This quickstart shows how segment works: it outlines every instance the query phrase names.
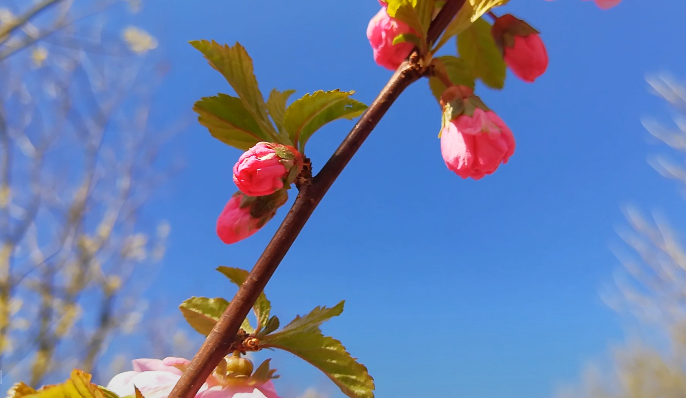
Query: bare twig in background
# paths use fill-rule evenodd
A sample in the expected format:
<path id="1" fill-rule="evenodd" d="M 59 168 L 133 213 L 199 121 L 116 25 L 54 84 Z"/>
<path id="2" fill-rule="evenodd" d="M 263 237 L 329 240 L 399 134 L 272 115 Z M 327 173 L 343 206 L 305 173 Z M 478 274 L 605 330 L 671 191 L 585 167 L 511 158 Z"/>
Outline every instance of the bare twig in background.
<path id="1" fill-rule="evenodd" d="M 619 254 L 623 267 L 616 275 L 613 291 L 605 297 L 607 303 L 618 312 L 629 315 L 638 322 L 633 333 L 637 334 L 629 343 L 615 347 L 611 373 L 601 371 L 597 367 L 588 369 L 582 388 L 562 392 L 561 397 L 622 398 L 672 398 L 686 397 L 686 252 L 680 238 L 664 218 L 654 215 L 652 221 L 643 216 L 637 209 L 629 207 L 624 212 L 631 228 L 619 232 L 632 254 L 627 255 Z M 675 112 L 675 127 L 667 127 L 653 120 L 644 121 L 645 126 L 651 134 L 679 152 L 686 154 L 686 89 L 672 79 L 664 76 L 657 76 L 647 79 L 654 92 L 668 103 Z M 686 183 L 686 168 L 662 157 L 655 157 L 649 161 L 662 176 Z"/>
<path id="2" fill-rule="evenodd" d="M 154 225 L 144 219 L 142 213 L 152 194 L 164 182 L 167 171 L 158 165 L 158 150 L 173 131 L 156 130 L 150 126 L 150 106 L 155 89 L 164 74 L 165 66 L 145 54 L 157 45 L 156 40 L 142 30 L 90 23 L 87 17 L 124 1 L 52 1 L 44 1 L 15 16 L 15 12 L 0 7 L 0 204 L 0 365 L 6 378 L 24 379 L 36 386 L 56 378 L 61 379 L 74 366 L 90 373 L 110 371 L 98 363 L 114 338 L 145 332 L 140 296 L 154 276 L 163 256 L 170 227 L 164 222 Z M 33 25 L 33 17 L 42 10 L 47 25 Z M 102 40 L 111 29 L 116 29 L 115 40 Z M 79 45 L 87 39 L 87 50 Z M 41 41 L 51 34 L 49 42 Z"/>

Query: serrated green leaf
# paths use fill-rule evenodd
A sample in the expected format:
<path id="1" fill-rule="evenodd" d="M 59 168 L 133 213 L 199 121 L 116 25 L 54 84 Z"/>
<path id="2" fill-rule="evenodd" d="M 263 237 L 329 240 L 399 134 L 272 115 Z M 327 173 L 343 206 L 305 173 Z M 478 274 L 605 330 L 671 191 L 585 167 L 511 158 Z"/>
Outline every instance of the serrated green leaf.
<path id="1" fill-rule="evenodd" d="M 253 310 L 258 322 L 256 330 L 258 332 L 268 324 L 271 307 L 271 305 L 264 292 L 261 292 L 257 300 L 253 306 Z M 216 269 L 220 272 L 240 288 L 242 284 L 246 281 L 249 275 L 249 271 L 238 268 L 221 266 Z"/>
<path id="2" fill-rule="evenodd" d="M 463 5 L 455 18 L 453 19 L 444 32 L 439 41 L 432 50 L 434 54 L 451 38 L 459 34 L 469 27 L 472 23 L 476 21 L 492 8 L 506 4 L 510 1 L 508 0 L 467 0 Z"/>
<path id="3" fill-rule="evenodd" d="M 310 332 L 314 330 L 319 330 L 319 326 L 324 322 L 333 317 L 340 315 L 343 311 L 345 302 L 343 300 L 333 307 L 329 308 L 323 306 L 319 306 L 303 317 L 298 316 L 292 321 L 278 332 L 271 334 L 274 335 L 283 335 L 297 333 L 303 333 Z"/>
<path id="4" fill-rule="evenodd" d="M 230 303 L 222 298 L 191 297 L 183 302 L 179 307 L 185 319 L 196 331 L 205 336 L 209 334 L 220 318 Z M 248 319 L 245 319 L 241 327 L 249 334 L 255 332 L 250 325 Z"/>
<path id="5" fill-rule="evenodd" d="M 454 56 L 443 56 L 432 59 L 432 64 L 437 71 L 437 73 L 444 73 L 454 85 L 461 85 L 469 87 L 473 89 L 475 85 L 474 80 L 473 73 L 463 60 Z M 440 79 L 436 77 L 431 77 L 429 80 L 429 85 L 433 95 L 440 103 L 440 98 L 446 87 Z"/>
<path id="6" fill-rule="evenodd" d="M 281 92 L 275 89 L 273 89 L 270 94 L 266 104 L 270 115 L 279 132 L 280 136 L 290 142 L 288 135 L 283 126 L 283 122 L 288 98 L 296 91 L 294 90 L 288 90 Z"/>
<path id="7" fill-rule="evenodd" d="M 203 335 L 207 336 L 211 331 L 229 304 L 227 300 L 220 298 L 192 297 L 183 302 L 179 307 L 186 321 L 198 332 Z"/>
<path id="8" fill-rule="evenodd" d="M 416 0 L 415 8 L 422 27 L 423 38 L 425 38 L 428 32 L 432 19 L 435 4 L 434 0 Z M 423 48 L 426 46 L 419 46 L 418 47 Z"/>
<path id="9" fill-rule="evenodd" d="M 242 150 L 246 150 L 253 146 L 258 142 L 263 141 L 271 141 L 271 138 L 263 132 L 251 114 L 244 107 L 242 101 L 238 98 L 223 94 L 217 96 L 205 97 L 195 103 L 193 109 L 199 115 L 198 119 L 199 123 L 208 128 L 212 136 L 228 145 Z"/>
<path id="10" fill-rule="evenodd" d="M 506 75 L 506 65 L 499 50 L 491 34 L 491 24 L 482 19 L 479 19 L 457 37 L 457 46 L 460 57 L 473 72 L 475 78 L 479 78 L 488 86 L 497 89 L 503 89 Z"/>
<path id="11" fill-rule="evenodd" d="M 420 39 L 416 35 L 409 33 L 405 34 L 401 34 L 395 37 L 392 43 L 394 45 L 395 45 L 406 42 L 410 43 L 418 47 L 420 46 Z"/>
<path id="12" fill-rule="evenodd" d="M 309 138 L 319 129 L 329 122 L 344 118 L 349 120 L 359 116 L 366 110 L 367 106 L 360 102 L 349 98 L 355 91 L 345 92 L 338 90 L 331 91 L 318 91 L 312 94 L 308 94 L 293 102 L 286 110 L 284 121 L 284 125 L 294 143 L 298 145 L 298 149 L 302 154 Z"/>
<path id="13" fill-rule="evenodd" d="M 425 38 L 428 30 L 428 24 L 425 29 L 422 18 L 419 14 L 417 9 L 415 8 L 420 0 L 387 0 L 387 4 L 386 11 L 389 16 L 405 23 L 422 39 L 420 49 L 423 50 L 425 46 L 423 44 Z"/>
<path id="14" fill-rule="evenodd" d="M 189 43 L 202 53 L 209 62 L 211 66 L 223 75 L 241 100 L 246 110 L 250 112 L 262 131 L 273 138 L 267 141 L 278 142 L 278 135 L 268 117 L 267 108 L 255 77 L 252 60 L 243 46 L 237 42 L 233 47 L 219 44 L 213 41 L 200 40 Z"/>
<path id="15" fill-rule="evenodd" d="M 340 388 L 343 393 L 352 398 L 373 398 L 374 382 L 366 367 L 355 360 L 346 350 L 341 342 L 331 337 L 325 336 L 317 329 L 313 329 L 306 332 L 276 333 L 268 336 L 259 344 L 264 348 L 278 348 L 296 355 L 319 369 L 323 372 Z"/>

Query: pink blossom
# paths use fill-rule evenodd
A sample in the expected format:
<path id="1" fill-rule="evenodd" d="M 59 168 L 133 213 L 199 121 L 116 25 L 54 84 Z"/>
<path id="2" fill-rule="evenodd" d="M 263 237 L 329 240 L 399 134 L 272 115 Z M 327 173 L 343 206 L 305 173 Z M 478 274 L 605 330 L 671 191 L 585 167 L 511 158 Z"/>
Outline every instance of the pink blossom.
<path id="1" fill-rule="evenodd" d="M 133 371 L 124 372 L 117 375 L 110 381 L 106 388 L 112 391 L 121 397 L 135 394 L 134 385 L 142 393 L 145 398 L 166 398 L 180 378 L 182 370 L 191 362 L 185 359 L 169 357 L 163 360 L 151 359 L 137 359 L 133 361 Z M 280 398 L 277 394 L 271 381 L 256 386 L 221 386 L 211 379 L 212 383 L 204 383 L 196 394 L 196 398 Z"/>
<path id="2" fill-rule="evenodd" d="M 501 163 L 505 164 L 514 152 L 515 144 L 512 132 L 494 112 L 476 108 L 472 116 L 461 115 L 446 124 L 441 133 L 441 152 L 448 168 L 464 179 L 470 177 L 476 180 L 494 172 Z"/>
<path id="3" fill-rule="evenodd" d="M 284 187 L 285 183 L 291 184 L 287 180 L 292 167 L 302 167 L 302 158 L 295 148 L 285 145 L 260 142 L 241 155 L 233 170 L 233 179 L 238 188 L 247 195 L 254 196 L 260 196 L 269 195 Z"/>
<path id="4" fill-rule="evenodd" d="M 406 33 L 414 33 L 414 31 L 405 23 L 389 16 L 384 6 L 370 21 L 367 30 L 367 36 L 373 50 L 373 56 L 376 63 L 390 70 L 396 70 L 400 65 L 408 56 L 414 47 L 413 44 L 405 42 L 393 45 L 393 41 L 396 36 Z"/>

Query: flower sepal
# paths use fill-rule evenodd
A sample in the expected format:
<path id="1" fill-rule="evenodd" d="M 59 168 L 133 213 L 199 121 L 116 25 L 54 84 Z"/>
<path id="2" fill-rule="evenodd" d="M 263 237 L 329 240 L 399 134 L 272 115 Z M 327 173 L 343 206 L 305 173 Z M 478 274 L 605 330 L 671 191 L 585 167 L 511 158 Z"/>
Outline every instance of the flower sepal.
<path id="1" fill-rule="evenodd" d="M 515 17 L 510 14 L 504 14 L 495 21 L 492 28 L 492 35 L 502 54 L 505 48 L 513 48 L 515 45 L 515 37 L 526 37 L 533 34 L 540 34 L 540 32 L 524 21 Z"/>

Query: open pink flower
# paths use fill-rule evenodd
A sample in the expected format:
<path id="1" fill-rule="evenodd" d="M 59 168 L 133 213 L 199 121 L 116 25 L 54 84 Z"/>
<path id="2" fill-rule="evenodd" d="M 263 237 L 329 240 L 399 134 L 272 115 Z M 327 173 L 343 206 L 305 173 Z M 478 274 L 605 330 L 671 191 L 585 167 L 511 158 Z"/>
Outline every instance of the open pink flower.
<path id="1" fill-rule="evenodd" d="M 505 14 L 497 18 L 492 28 L 492 32 L 494 39 L 502 51 L 504 61 L 513 73 L 522 80 L 529 83 L 533 82 L 546 71 L 548 64 L 548 57 L 546 48 L 537 31 L 525 22 L 517 18 L 510 14 Z"/>
<path id="2" fill-rule="evenodd" d="M 112 391 L 121 397 L 135 394 L 134 386 L 142 393 L 145 398 L 167 398 L 173 388 L 180 378 L 182 371 L 191 361 L 181 358 L 168 357 L 163 360 L 151 359 L 137 359 L 132 361 L 134 370 L 118 374 L 110 381 L 106 388 Z M 269 381 L 261 385 L 253 386 L 241 386 L 237 387 L 216 385 L 216 383 L 204 383 L 196 394 L 196 398 L 280 398 L 276 393 L 272 382 Z"/>
<path id="3" fill-rule="evenodd" d="M 513 134 L 501 119 L 493 112 L 476 108 L 472 116 L 461 115 L 446 124 L 441 133 L 441 152 L 448 168 L 462 178 L 470 177 L 477 180 L 486 175 L 491 174 L 498 168 L 501 163 L 506 163 L 510 156 L 514 153 L 515 145 Z"/>
<path id="4" fill-rule="evenodd" d="M 404 60 L 408 57 L 414 46 L 410 43 L 405 42 L 393 45 L 393 41 L 395 37 L 401 34 L 414 32 L 408 25 L 403 22 L 389 16 L 384 6 L 370 21 L 367 30 L 367 36 L 373 50 L 373 55 L 375 62 L 379 65 L 391 70 L 396 70 Z"/>
<path id="5" fill-rule="evenodd" d="M 297 175 L 302 167 L 302 158 L 298 151 L 293 147 L 275 143 L 259 142 L 240 156 L 233 169 L 233 179 L 238 188 L 247 195 L 254 196 L 260 196 L 269 195 L 284 187 L 284 184 L 290 184 L 289 178 L 292 169 L 297 168 L 293 174 Z"/>

